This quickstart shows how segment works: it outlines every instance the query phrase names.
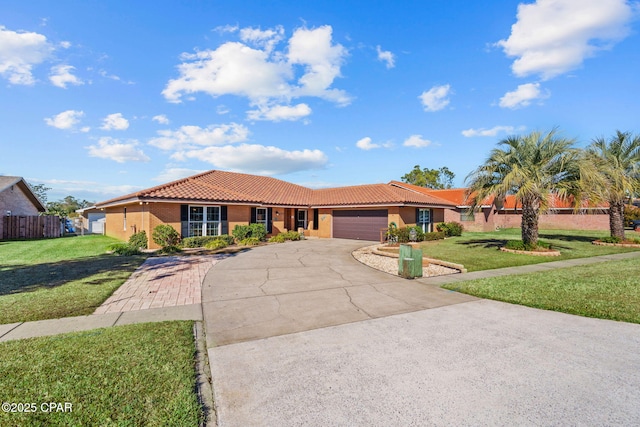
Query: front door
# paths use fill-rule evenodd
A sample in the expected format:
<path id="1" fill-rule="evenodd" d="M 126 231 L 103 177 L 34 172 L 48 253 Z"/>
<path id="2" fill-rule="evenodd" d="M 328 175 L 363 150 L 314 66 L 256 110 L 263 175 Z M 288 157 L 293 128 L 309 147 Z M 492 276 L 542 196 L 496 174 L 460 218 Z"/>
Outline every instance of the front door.
<path id="1" fill-rule="evenodd" d="M 307 210 L 298 210 L 297 213 L 296 230 L 300 228 L 304 229 L 305 231 L 307 228 Z"/>

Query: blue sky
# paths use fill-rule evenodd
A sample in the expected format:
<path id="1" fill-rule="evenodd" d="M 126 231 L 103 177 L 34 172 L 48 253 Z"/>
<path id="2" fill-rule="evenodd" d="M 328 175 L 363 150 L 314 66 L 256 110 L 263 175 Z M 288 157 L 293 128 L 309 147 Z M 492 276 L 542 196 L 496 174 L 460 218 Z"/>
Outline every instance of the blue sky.
<path id="1" fill-rule="evenodd" d="M 460 0 L 388 1 L 27 1 L 4 0 L 0 4 L 0 119 L 1 135 L 0 174 L 22 176 L 32 183 L 50 186 L 49 201 L 69 195 L 95 202 L 207 170 L 217 169 L 267 175 L 314 188 L 395 181 L 417 164 L 430 168 L 447 167 L 456 174 L 455 184 L 462 187 L 465 177 L 485 159 L 497 142 L 510 135 L 557 127 L 583 147 L 596 137 L 612 135 L 617 130 L 640 132 L 640 47 L 638 3 L 621 0 L 561 0 L 469 2 Z"/>

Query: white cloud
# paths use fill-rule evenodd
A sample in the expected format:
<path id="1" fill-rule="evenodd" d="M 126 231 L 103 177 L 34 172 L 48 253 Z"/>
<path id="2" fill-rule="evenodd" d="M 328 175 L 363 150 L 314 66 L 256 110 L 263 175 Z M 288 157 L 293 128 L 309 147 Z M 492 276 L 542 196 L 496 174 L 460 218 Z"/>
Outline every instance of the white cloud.
<path id="1" fill-rule="evenodd" d="M 274 29 L 262 30 L 258 28 L 244 28 L 240 30 L 240 38 L 243 42 L 252 44 L 258 47 L 264 48 L 267 53 L 271 53 L 277 44 L 284 39 L 284 29 L 282 26 L 278 26 Z"/>
<path id="2" fill-rule="evenodd" d="M 84 84 L 84 82 L 76 76 L 72 74 L 72 71 L 75 70 L 75 67 L 68 65 L 58 65 L 51 68 L 51 73 L 49 77 L 52 84 L 58 87 L 65 88 L 66 90 L 67 84 L 80 85 Z"/>
<path id="3" fill-rule="evenodd" d="M 174 131 L 168 130 L 161 130 L 157 132 L 160 136 L 150 140 L 149 144 L 164 150 L 178 150 L 193 149 L 200 146 L 224 145 L 232 143 L 244 142 L 248 139 L 249 131 L 245 126 L 234 123 L 230 124 L 212 125 L 206 128 L 202 128 L 197 126 L 183 126 Z"/>
<path id="4" fill-rule="evenodd" d="M 29 179 L 31 181 L 45 184 L 52 187 L 57 193 L 70 194 L 87 193 L 87 196 L 82 196 L 79 198 L 86 198 L 90 200 L 95 196 L 102 197 L 111 195 L 116 196 L 133 192 L 141 189 L 141 187 L 126 184 L 124 185 L 110 185 L 103 182 L 72 180 L 48 179 Z"/>
<path id="5" fill-rule="evenodd" d="M 340 68 L 348 52 L 341 44 L 332 44 L 332 27 L 327 25 L 314 29 L 298 28 L 289 41 L 288 59 L 291 64 L 299 64 L 305 67 L 305 74 L 298 79 L 300 86 L 294 90 L 294 96 L 315 96 L 333 101 L 340 105 L 348 105 L 352 99 L 342 90 L 330 89 L 334 79 L 340 76 Z"/>
<path id="6" fill-rule="evenodd" d="M 9 80 L 10 84 L 23 85 L 33 85 L 35 82 L 32 72 L 33 67 L 42 63 L 50 57 L 55 48 L 49 43 L 44 35 L 33 32 L 17 32 L 6 29 L 4 26 L 0 25 L 0 75 Z"/>
<path id="7" fill-rule="evenodd" d="M 334 44 L 332 40 L 332 29 L 329 25 L 314 29 L 298 28 L 288 41 L 288 50 L 276 50 L 276 46 L 284 36 L 284 31 L 281 27 L 265 30 L 247 28 L 240 30 L 240 36 L 243 42 L 226 42 L 214 50 L 206 50 L 180 56 L 183 62 L 178 65 L 179 77 L 168 82 L 162 93 L 169 102 L 181 102 L 183 96 L 202 92 L 214 97 L 225 95 L 234 95 L 248 98 L 251 105 L 271 105 L 288 102 L 294 98 L 306 96 L 317 97 L 329 100 L 341 105 L 347 105 L 351 99 L 346 92 L 331 87 L 335 79 L 340 76 L 340 68 L 348 51 L 339 44 Z"/>
<path id="8" fill-rule="evenodd" d="M 167 168 L 156 177 L 152 179 L 155 181 L 162 182 L 169 182 L 181 179 L 190 176 L 205 172 L 205 170 L 199 170 L 184 168 Z"/>
<path id="9" fill-rule="evenodd" d="M 422 93 L 419 97 L 424 107 L 425 111 L 433 112 L 441 110 L 447 106 L 451 102 L 447 97 L 451 94 L 451 90 L 450 85 L 446 84 L 448 85 L 435 86 L 428 90 Z"/>
<path id="10" fill-rule="evenodd" d="M 129 161 L 148 162 L 150 159 L 143 151 L 137 148 L 138 144 L 137 140 L 129 143 L 122 143 L 117 139 L 109 137 L 103 137 L 98 140 L 98 145 L 87 146 L 89 156 L 113 160 L 119 163 L 123 163 Z"/>
<path id="11" fill-rule="evenodd" d="M 409 147 L 420 148 L 426 147 L 432 144 L 433 143 L 429 140 L 423 139 L 422 135 L 419 135 L 415 134 L 417 135 L 412 135 L 403 142 L 403 146 Z"/>
<path id="12" fill-rule="evenodd" d="M 511 28 L 511 33 L 508 39 L 495 43 L 502 48 L 507 56 L 517 58 L 512 65 L 512 70 L 516 76 L 525 76 L 538 73 L 543 79 L 548 79 L 576 68 L 587 58 L 593 56 L 600 50 L 610 49 L 615 43 L 623 39 L 630 33 L 629 24 L 633 17 L 633 5 L 625 0 L 539 0 L 534 3 L 523 3 L 518 6 L 517 21 Z"/>
<path id="13" fill-rule="evenodd" d="M 214 31 L 218 32 L 220 34 L 229 33 L 233 33 L 237 31 L 238 31 L 239 27 L 237 25 L 233 26 L 228 24 L 224 26 L 218 26 L 214 28 Z"/>
<path id="14" fill-rule="evenodd" d="M 237 146 L 208 147 L 200 150 L 195 150 L 179 153 L 173 158 L 177 159 L 194 158 L 210 163 L 218 168 L 239 172 L 243 172 L 261 175 L 272 175 L 292 173 L 304 170 L 323 168 L 329 159 L 321 150 L 311 150 L 307 149 L 290 151 L 276 147 L 251 144 L 242 144 Z"/>
<path id="15" fill-rule="evenodd" d="M 228 114 L 231 110 L 227 107 L 224 105 L 218 105 L 216 109 L 216 113 L 220 115 Z"/>
<path id="16" fill-rule="evenodd" d="M 302 103 L 294 106 L 279 105 L 271 106 L 259 106 L 257 110 L 251 110 L 247 112 L 247 118 L 250 120 L 265 120 L 277 122 L 282 120 L 295 121 L 307 116 L 311 114 L 311 108 L 306 104 Z"/>
<path id="17" fill-rule="evenodd" d="M 63 41 L 59 43 L 59 46 L 63 48 L 64 49 L 68 49 L 72 46 L 71 42 L 67 41 Z"/>
<path id="18" fill-rule="evenodd" d="M 389 141 L 381 144 L 377 143 L 372 143 L 372 139 L 369 137 L 364 137 L 356 142 L 356 147 L 366 151 L 379 148 L 391 148 L 394 146 L 393 142 Z"/>
<path id="19" fill-rule="evenodd" d="M 539 83 L 528 83 L 526 84 L 519 85 L 515 91 L 508 92 L 499 100 L 499 106 L 503 108 L 517 109 L 517 108 L 529 106 L 532 101 L 545 99 L 550 96 L 549 91 L 541 92 Z"/>
<path id="20" fill-rule="evenodd" d="M 381 147 L 377 144 L 372 143 L 372 139 L 369 137 L 364 137 L 356 142 L 356 147 L 366 151 L 377 148 Z"/>
<path id="21" fill-rule="evenodd" d="M 67 130 L 76 130 L 76 126 L 80 123 L 81 119 L 84 115 L 84 111 L 71 110 L 67 110 L 49 118 L 44 119 L 47 125 L 54 127 L 58 129 Z M 81 131 L 85 132 L 89 130 L 89 128 L 82 128 Z"/>
<path id="22" fill-rule="evenodd" d="M 378 60 L 379 60 L 386 63 L 386 67 L 389 69 L 395 67 L 395 57 L 393 53 L 389 51 L 383 51 L 379 45 L 375 47 L 378 55 Z"/>
<path id="23" fill-rule="evenodd" d="M 511 134 L 517 130 L 523 130 L 526 128 L 522 126 L 516 129 L 514 126 L 495 126 L 495 127 L 488 129 L 483 128 L 475 129 L 472 128 L 462 131 L 462 135 L 466 137 L 494 137 L 501 133 Z"/>
<path id="24" fill-rule="evenodd" d="M 152 121 L 154 121 L 160 124 L 166 125 L 170 123 L 170 122 L 166 115 L 162 114 L 163 115 L 157 115 L 152 118 Z"/>
<path id="25" fill-rule="evenodd" d="M 129 125 L 129 121 L 120 113 L 116 113 L 106 116 L 103 120 L 103 124 L 100 129 L 107 130 L 124 130 L 128 129 Z"/>

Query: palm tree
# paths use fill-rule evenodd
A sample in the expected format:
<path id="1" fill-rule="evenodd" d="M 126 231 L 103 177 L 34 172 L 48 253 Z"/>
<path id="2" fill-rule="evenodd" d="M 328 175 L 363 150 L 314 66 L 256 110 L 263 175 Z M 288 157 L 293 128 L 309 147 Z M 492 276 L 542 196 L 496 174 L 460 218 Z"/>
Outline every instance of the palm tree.
<path id="1" fill-rule="evenodd" d="M 604 185 L 595 185 L 590 188 L 592 196 L 608 201 L 609 205 L 610 236 L 624 239 L 624 212 L 625 200 L 631 197 L 640 190 L 640 136 L 633 136 L 628 132 L 622 132 L 618 130 L 615 135 L 607 141 L 603 137 L 594 139 L 586 151 L 587 157 L 597 168 Z"/>
<path id="2" fill-rule="evenodd" d="M 550 203 L 554 198 L 565 199 L 574 194 L 576 202 L 581 201 L 580 190 L 581 163 L 579 150 L 573 148 L 574 140 L 560 137 L 555 128 L 546 134 L 536 131 L 524 136 L 511 136 L 499 142 L 499 148 L 493 149 L 487 160 L 467 177 L 469 206 L 474 209 L 481 205 L 486 198 L 493 197 L 498 204 L 507 195 L 514 195 L 517 201 L 522 207 L 521 231 L 523 243 L 528 247 L 536 247 L 538 240 L 538 228 L 539 216 L 550 208 Z"/>

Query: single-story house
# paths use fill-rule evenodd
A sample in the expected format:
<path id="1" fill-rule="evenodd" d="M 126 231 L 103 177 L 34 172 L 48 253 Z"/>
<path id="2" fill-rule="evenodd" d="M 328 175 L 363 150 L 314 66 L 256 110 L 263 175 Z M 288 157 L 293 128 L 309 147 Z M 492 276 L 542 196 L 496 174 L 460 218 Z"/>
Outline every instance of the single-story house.
<path id="1" fill-rule="evenodd" d="M 18 216 L 22 217 L 31 216 L 36 216 L 46 211 L 46 208 L 22 177 L 10 176 L 0 176 L 0 214 L 3 216 Z M 4 234 L 4 221 L 0 221 L 0 239 Z"/>
<path id="2" fill-rule="evenodd" d="M 74 225 L 76 228 L 76 233 L 87 234 L 104 234 L 105 230 L 106 216 L 104 210 L 98 208 L 94 205 L 89 207 L 76 210 L 75 212 L 79 214 L 79 218 L 74 218 Z"/>
<path id="3" fill-rule="evenodd" d="M 106 234 L 124 240 L 143 229 L 149 237 L 156 226 L 162 224 L 172 225 L 183 237 L 210 235 L 230 234 L 235 226 L 256 223 L 263 223 L 270 234 L 293 230 L 301 230 L 308 236 L 328 238 L 345 238 L 377 241 L 392 221 L 399 227 L 419 225 L 426 231 L 432 231 L 434 222 L 443 221 L 445 209 L 456 209 L 454 204 L 438 197 L 407 189 L 394 184 L 374 184 L 322 189 L 312 189 L 270 177 L 214 170 L 98 203 L 95 208 L 104 210 L 106 217 Z"/>
<path id="4" fill-rule="evenodd" d="M 135 233 L 144 230 L 150 238 L 153 230 L 159 224 L 170 224 L 184 237 L 230 234 L 235 226 L 256 223 L 264 224 L 270 236 L 290 230 L 303 231 L 306 236 L 325 238 L 342 238 L 378 241 L 391 222 L 400 227 L 419 225 L 425 232 L 434 231 L 434 223 L 454 221 L 461 222 L 468 231 L 485 231 L 520 226 L 520 211 L 513 198 L 507 198 L 503 206 L 496 207 L 494 203 L 483 205 L 479 211 L 470 214 L 465 198 L 465 189 L 434 190 L 396 181 L 385 184 L 372 184 L 322 189 L 312 189 L 274 178 L 247 174 L 213 170 L 98 203 L 94 207 L 103 211 L 106 217 L 105 234 L 125 240 Z M 608 229 L 608 216 L 603 209 L 583 209 L 583 215 L 575 215 L 571 207 L 557 204 L 552 212 L 541 217 L 541 228 Z"/>
<path id="5" fill-rule="evenodd" d="M 461 223 L 467 231 L 491 231 L 502 228 L 519 228 L 521 224 L 522 207 L 517 204 L 514 196 L 508 195 L 502 203 L 495 203 L 493 199 L 485 200 L 477 211 L 470 212 L 466 194 L 467 188 L 435 190 L 400 182 L 392 181 L 391 184 L 407 189 L 438 197 L 456 206 L 452 209 L 444 209 L 444 218 L 437 218 L 435 222 L 446 222 L 455 221 Z M 609 224 L 608 206 L 592 206 L 586 205 L 576 212 L 571 204 L 563 200 L 551 200 L 549 212 L 540 216 L 539 223 L 541 229 L 570 229 L 593 230 L 608 230 Z"/>

